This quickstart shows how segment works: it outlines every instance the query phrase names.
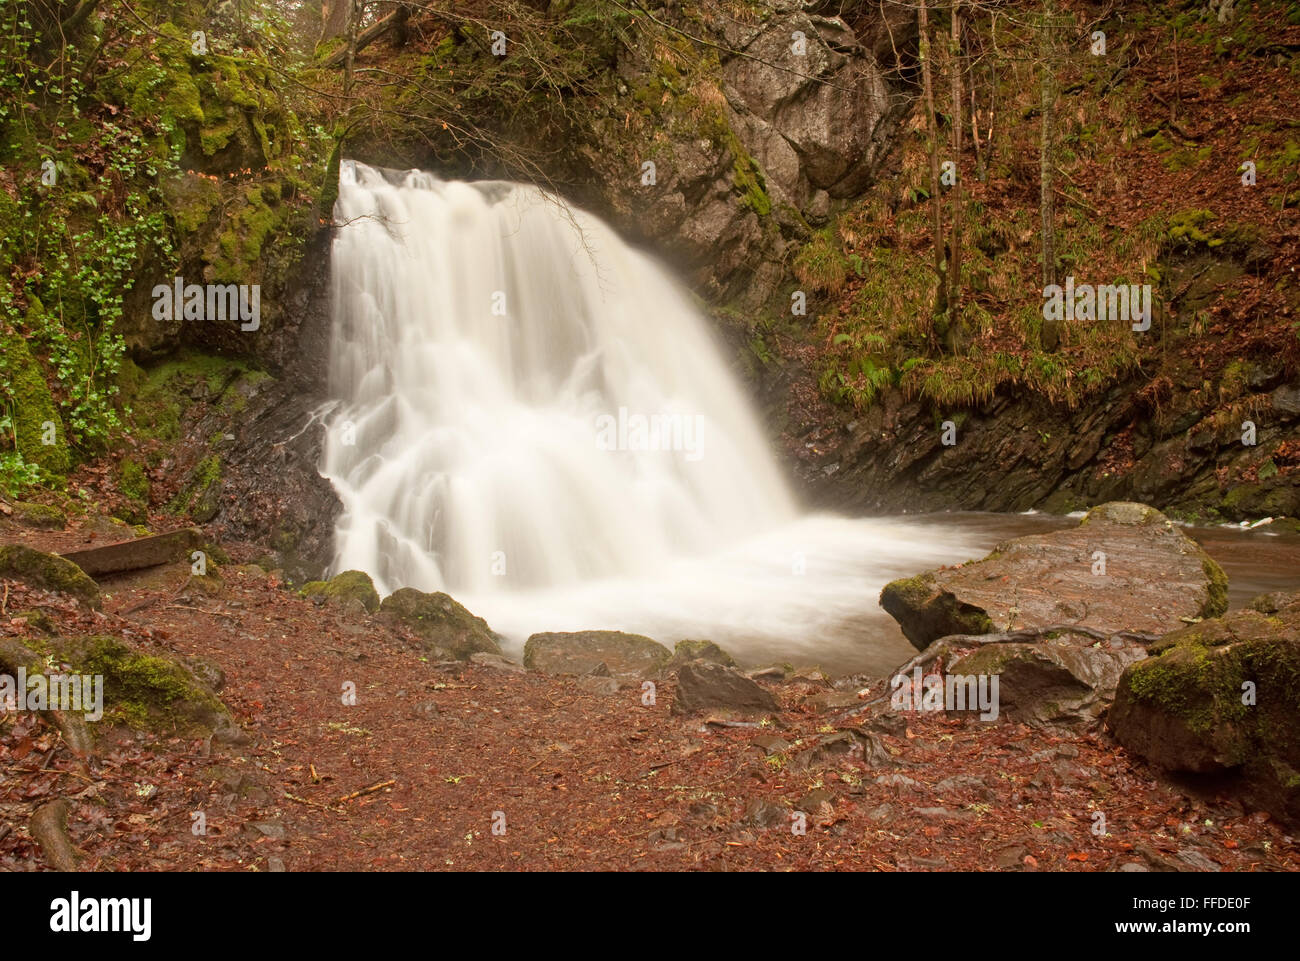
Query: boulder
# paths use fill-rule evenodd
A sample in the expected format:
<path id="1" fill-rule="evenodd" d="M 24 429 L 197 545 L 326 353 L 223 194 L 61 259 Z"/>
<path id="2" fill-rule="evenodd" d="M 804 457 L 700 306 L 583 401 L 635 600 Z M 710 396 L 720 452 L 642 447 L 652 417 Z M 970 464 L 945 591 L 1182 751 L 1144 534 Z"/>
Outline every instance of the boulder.
<path id="1" fill-rule="evenodd" d="M 1135 639 L 1117 634 L 1100 641 L 1095 634 L 1068 630 L 1043 632 L 1034 641 L 985 644 L 970 653 L 951 659 L 945 657 L 946 673 L 965 676 L 998 675 L 998 717 L 1037 726 L 1090 724 L 1098 720 L 1113 699 L 1120 676 L 1126 667 L 1146 657 L 1145 647 Z M 935 646 L 944 647 L 950 639 L 944 639 Z"/>
<path id="2" fill-rule="evenodd" d="M 484 652 L 479 652 L 471 655 L 468 660 L 474 664 L 492 669 L 513 673 L 526 673 L 526 669 L 521 665 L 501 655 Z"/>
<path id="3" fill-rule="evenodd" d="M 408 626 L 427 647 L 443 650 L 464 661 L 477 652 L 501 654 L 499 644 L 483 618 L 475 616 L 446 593 L 427 593 L 411 588 L 402 588 L 385 598 L 379 608 L 380 614 L 390 620 Z"/>
<path id="4" fill-rule="evenodd" d="M 146 652 L 116 637 L 92 635 L 65 638 L 7 639 L 0 647 L 0 667 L 12 674 L 17 667 L 25 667 L 30 677 L 35 666 L 43 673 L 103 677 L 103 721 L 108 724 L 120 724 L 166 736 L 202 737 L 213 736 L 221 743 L 248 743 L 248 735 L 240 730 L 209 682 L 201 677 L 202 669 L 155 652 Z M 58 671 L 51 671 L 49 664 L 59 665 Z M 219 684 L 224 678 L 208 678 Z"/>
<path id="5" fill-rule="evenodd" d="M 1161 634 L 1179 626 L 1185 619 L 1216 616 L 1226 610 L 1227 580 L 1218 564 L 1159 511 L 1137 503 L 1112 502 L 1093 509 L 1074 529 L 1013 539 L 1000 545 L 983 560 L 891 582 L 881 591 L 880 605 L 898 621 L 904 634 L 920 650 L 946 635 L 991 633 L 1063 625 L 1083 625 L 1110 634 L 1124 631 Z"/>
<path id="6" fill-rule="evenodd" d="M 93 609 L 98 609 L 101 605 L 100 591 L 94 581 L 76 564 L 57 555 L 41 552 L 23 545 L 0 545 L 0 577 L 23 581 L 54 592 L 70 595 Z"/>
<path id="7" fill-rule="evenodd" d="M 678 672 L 678 682 L 672 710 L 677 714 L 719 709 L 766 712 L 779 710 L 779 705 L 772 694 L 734 668 L 702 661 L 685 664 Z"/>
<path id="8" fill-rule="evenodd" d="M 63 529 L 67 522 L 65 514 L 56 508 L 41 504 L 16 501 L 12 505 L 12 517 L 20 524 L 27 527 L 43 530 L 56 530 Z"/>
<path id="9" fill-rule="evenodd" d="M 712 641 L 702 640 L 682 640 L 676 644 L 667 669 L 674 670 L 687 663 L 694 661 L 705 661 L 732 667 L 736 667 L 736 662 L 731 656 Z"/>
<path id="10" fill-rule="evenodd" d="M 318 597 L 327 602 L 342 603 L 353 601 L 358 603 L 368 612 L 374 613 L 380 607 L 380 599 L 369 575 L 361 571 L 351 570 L 338 574 L 326 581 L 310 581 L 302 587 L 301 593 L 308 598 Z"/>
<path id="11" fill-rule="evenodd" d="M 645 636 L 615 631 L 596 630 L 566 633 L 537 633 L 528 638 L 524 650 L 523 663 L 527 668 L 551 675 L 606 675 L 620 681 L 629 682 L 660 675 L 672 655 L 666 647 Z"/>
<path id="12" fill-rule="evenodd" d="M 1291 826 L 1300 825 L 1300 593 L 1281 603 L 1277 597 L 1261 598 L 1250 608 L 1174 631 L 1150 646 L 1151 657 L 1131 665 L 1121 677 L 1107 722 L 1119 743 L 1166 770 L 1197 775 L 1220 775 L 1236 786 L 1244 799 Z"/>

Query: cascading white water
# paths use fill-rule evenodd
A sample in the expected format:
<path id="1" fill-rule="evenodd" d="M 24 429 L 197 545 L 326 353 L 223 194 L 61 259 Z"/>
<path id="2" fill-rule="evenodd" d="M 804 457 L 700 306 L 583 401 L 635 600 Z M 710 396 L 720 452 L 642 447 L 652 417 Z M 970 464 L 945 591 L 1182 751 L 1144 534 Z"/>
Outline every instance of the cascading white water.
<path id="1" fill-rule="evenodd" d="M 799 517 L 760 429 L 689 299 L 652 260 L 628 247 L 604 223 L 532 187 L 498 182 L 446 182 L 420 172 L 385 172 L 347 161 L 341 172 L 332 263 L 335 305 L 329 389 L 339 402 L 332 415 L 321 469 L 344 501 L 333 568 L 370 572 L 382 595 L 404 586 L 448 591 L 518 644 L 534 631 L 606 628 L 641 631 L 670 644 L 684 637 L 707 637 L 756 653 L 809 645 L 816 634 L 879 618 L 875 595 L 888 577 L 953 555 L 887 522 Z"/>

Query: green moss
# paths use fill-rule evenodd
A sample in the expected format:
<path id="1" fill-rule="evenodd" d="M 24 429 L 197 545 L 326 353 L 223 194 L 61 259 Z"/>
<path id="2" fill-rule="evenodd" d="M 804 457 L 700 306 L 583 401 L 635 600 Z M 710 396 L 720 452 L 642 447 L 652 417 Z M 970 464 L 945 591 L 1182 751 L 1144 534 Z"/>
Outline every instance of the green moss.
<path id="1" fill-rule="evenodd" d="M 343 572 L 326 581 L 312 581 L 304 585 L 300 592 L 303 596 L 310 597 L 320 596 L 329 601 L 338 601 L 353 599 L 360 602 L 368 612 L 374 612 L 379 608 L 380 600 L 369 575 L 360 571 L 353 570 Z"/>
<path id="2" fill-rule="evenodd" d="M 1168 234 L 1170 239 L 1190 244 L 1208 243 L 1212 237 L 1202 229 L 1215 217 L 1212 211 L 1205 209 L 1185 209 L 1173 214 L 1169 221 Z"/>
<path id="3" fill-rule="evenodd" d="M 77 565 L 57 555 L 44 553 L 23 545 L 0 545 L 0 577 L 9 577 L 32 583 L 48 590 L 71 595 L 91 607 L 98 609 L 101 603 L 99 588 Z"/>
<path id="4" fill-rule="evenodd" d="M 179 514 L 188 514 L 195 520 L 202 523 L 212 519 L 217 514 L 222 470 L 219 455 L 211 454 L 201 460 L 190 473 L 187 481 L 167 507 L 171 512 Z"/>
<path id="5" fill-rule="evenodd" d="M 733 188 L 740 194 L 740 203 L 761 217 L 767 217 L 772 211 L 772 202 L 766 190 L 765 178 L 756 160 L 746 152 L 743 145 L 733 131 L 728 127 L 729 136 L 727 145 L 733 154 Z"/>
<path id="6" fill-rule="evenodd" d="M 150 490 L 150 483 L 144 469 L 134 460 L 127 458 L 121 461 L 118 468 L 118 488 L 124 495 L 137 501 L 148 503 Z"/>
<path id="7" fill-rule="evenodd" d="M 921 607 L 930 600 L 935 591 L 935 584 L 932 576 L 923 574 L 908 578 L 898 579 L 886 584 L 882 591 L 881 602 L 883 607 L 886 595 L 909 608 Z"/>
<path id="8" fill-rule="evenodd" d="M 12 441 L 25 460 L 57 475 L 65 475 L 72 463 L 66 431 L 43 370 L 30 351 L 24 337 L 15 334 L 0 337 L 0 396 L 12 422 Z M 43 443 L 50 436 L 46 425 L 53 426 L 53 444 Z"/>
<path id="9" fill-rule="evenodd" d="M 76 673 L 104 676 L 105 720 L 168 734 L 194 735 L 230 724 L 229 715 L 221 701 L 187 670 L 176 662 L 141 652 L 115 637 L 89 636 L 50 642 L 49 650 L 53 657 L 70 665 Z"/>
<path id="10" fill-rule="evenodd" d="M 380 612 L 410 627 L 425 643 L 465 660 L 474 652 L 502 653 L 485 620 L 474 615 L 445 593 L 426 593 L 410 588 L 402 588 L 385 598 L 380 606 Z"/>
<path id="11" fill-rule="evenodd" d="M 264 190 L 260 185 L 251 184 L 244 187 L 242 193 L 243 202 L 229 221 L 228 226 L 217 236 L 216 247 L 211 256 L 215 276 L 219 281 L 244 282 L 250 277 L 257 276 L 264 243 L 270 235 L 283 225 L 284 212 L 272 208 L 264 197 Z"/>
<path id="12" fill-rule="evenodd" d="M 324 182 L 321 186 L 318 202 L 318 212 L 320 217 L 329 220 L 332 216 L 333 209 L 337 199 L 340 171 L 341 155 L 343 148 L 343 139 L 339 138 L 330 154 L 326 167 Z"/>
<path id="13" fill-rule="evenodd" d="M 14 519 L 23 525 L 39 529 L 50 530 L 62 529 L 67 523 L 66 515 L 58 509 L 47 505 L 15 501 L 12 505 L 14 513 Z"/>
<path id="14" fill-rule="evenodd" d="M 1203 570 L 1209 580 L 1207 598 L 1200 611 L 1200 616 L 1208 618 L 1217 617 L 1225 613 L 1228 605 L 1228 578 L 1218 563 L 1207 555 L 1203 559 L 1202 564 Z"/>
<path id="15" fill-rule="evenodd" d="M 165 182 L 164 190 L 172 220 L 182 235 L 194 235 L 209 222 L 213 213 L 219 209 L 221 201 L 219 184 L 208 177 L 192 172 L 172 178 Z"/>

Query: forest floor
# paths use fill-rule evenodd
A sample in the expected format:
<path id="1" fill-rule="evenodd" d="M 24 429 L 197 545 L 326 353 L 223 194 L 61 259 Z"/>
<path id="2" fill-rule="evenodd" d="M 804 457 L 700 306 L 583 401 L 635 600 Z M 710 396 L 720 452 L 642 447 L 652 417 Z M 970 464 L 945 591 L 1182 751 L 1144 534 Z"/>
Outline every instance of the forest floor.
<path id="1" fill-rule="evenodd" d="M 25 826 L 35 807 L 59 795 L 70 801 L 69 833 L 88 870 L 947 870 L 1298 870 L 1300 852 L 1276 823 L 1227 799 L 1184 793 L 1100 731 L 1073 732 L 920 713 L 864 717 L 843 704 L 865 685 L 878 694 L 886 682 L 858 679 L 835 690 L 811 668 L 770 686 L 783 709 L 753 724 L 672 713 L 673 679 L 662 680 L 649 706 L 635 687 L 610 695 L 589 694 L 570 679 L 462 663 L 431 663 L 412 636 L 372 616 L 303 599 L 257 567 L 222 566 L 220 590 L 197 590 L 184 564 L 104 580 L 101 613 L 16 582 L 5 582 L 0 634 L 20 637 L 32 630 L 14 611 L 40 609 L 61 635 L 112 634 L 159 655 L 202 657 L 225 673 L 221 696 L 251 741 L 241 746 L 125 730 L 98 730 L 95 757 L 78 759 L 39 714 L 0 714 L 0 870 L 43 870 L 47 862 Z M 65 532 L 10 531 L 3 539 L 50 551 L 90 543 L 88 529 Z M 843 731 L 869 732 L 872 754 Z M 355 683 L 356 705 L 343 705 L 344 683 Z M 794 811 L 806 813 L 806 831 L 799 833 Z"/>

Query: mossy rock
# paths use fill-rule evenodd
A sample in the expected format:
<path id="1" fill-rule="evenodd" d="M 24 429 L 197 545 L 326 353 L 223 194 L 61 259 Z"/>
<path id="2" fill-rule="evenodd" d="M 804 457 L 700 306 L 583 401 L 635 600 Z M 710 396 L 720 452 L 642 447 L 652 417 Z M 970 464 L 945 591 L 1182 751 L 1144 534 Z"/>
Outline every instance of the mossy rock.
<path id="1" fill-rule="evenodd" d="M 40 504 L 21 502 L 13 502 L 13 519 L 24 526 L 44 530 L 58 530 L 64 528 L 67 523 L 66 515 L 56 508 Z"/>
<path id="2" fill-rule="evenodd" d="M 124 495 L 134 501 L 148 504 L 151 485 L 143 467 L 135 461 L 129 458 L 124 458 L 120 463 L 117 472 L 118 489 Z"/>
<path id="3" fill-rule="evenodd" d="M 94 581 L 75 564 L 57 555 L 41 552 L 22 545 L 0 546 L 0 576 L 24 581 L 57 593 L 67 594 L 74 597 L 91 608 L 98 609 L 101 605 L 100 591 Z"/>
<path id="4" fill-rule="evenodd" d="M 353 600 L 359 602 L 366 611 L 372 613 L 380 608 L 380 600 L 369 575 L 361 571 L 351 570 L 336 575 L 327 581 L 312 581 L 304 585 L 299 593 L 306 597 L 322 597 L 325 601 L 338 603 Z"/>
<path id="5" fill-rule="evenodd" d="M 1121 676 L 1108 724 L 1121 744 L 1167 770 L 1196 774 L 1231 775 L 1245 798 L 1291 826 L 1300 822 L 1300 694 L 1300 598 L 1300 594 L 1259 604 L 1273 613 L 1248 608 L 1172 632 L 1151 646 L 1152 656 L 1129 667 Z"/>
<path id="6" fill-rule="evenodd" d="M 56 635 L 58 630 L 52 619 L 45 612 L 38 610 L 26 610 L 15 613 L 11 620 L 23 623 L 29 628 L 34 629 L 48 635 Z"/>
<path id="7" fill-rule="evenodd" d="M 671 659 L 668 665 L 668 669 L 674 669 L 692 661 L 704 661 L 731 667 L 737 667 L 734 658 L 712 641 L 704 640 L 682 640 L 675 645 Z"/>
<path id="8" fill-rule="evenodd" d="M 212 520 L 218 513 L 222 471 L 220 459 L 215 453 L 202 459 L 191 472 L 187 482 L 170 503 L 169 508 L 173 513 L 186 514 L 201 523 Z"/>
<path id="9" fill-rule="evenodd" d="M 923 574 L 914 577 L 895 580 L 885 585 L 879 599 L 880 606 L 898 621 L 905 636 L 919 649 L 923 649 L 935 639 L 950 635 L 991 633 L 995 627 L 986 612 L 979 607 L 961 602 L 951 593 L 941 588 L 932 574 Z"/>
<path id="10" fill-rule="evenodd" d="M 464 661 L 477 652 L 501 654 L 500 646 L 484 619 L 474 615 L 447 594 L 441 592 L 427 593 L 411 588 L 402 588 L 385 598 L 379 608 L 381 614 L 412 629 L 427 646 L 445 651 Z"/>
<path id="11" fill-rule="evenodd" d="M 565 633 L 540 633 L 532 635 L 525 644 L 523 662 L 525 667 L 551 675 L 583 675 L 600 672 L 625 681 L 657 676 L 666 668 L 673 654 L 665 646 L 646 636 L 615 631 L 596 630 Z"/>
<path id="12" fill-rule="evenodd" d="M 247 741 L 218 697 L 192 671 L 179 662 L 142 651 L 115 637 L 93 635 L 68 638 L 40 638 L 8 639 L 0 653 L 0 664 L 22 663 L 28 671 L 103 676 L 103 721 L 111 725 L 123 725 L 161 735 L 199 737 L 213 735 L 219 740 L 237 743 Z"/>
<path id="13" fill-rule="evenodd" d="M 144 652 L 112 636 L 85 636 L 51 642 L 49 653 L 78 673 L 104 676 L 105 720 L 165 735 L 200 736 L 215 734 L 219 740 L 243 740 L 224 704 L 196 675 L 179 662 Z"/>

